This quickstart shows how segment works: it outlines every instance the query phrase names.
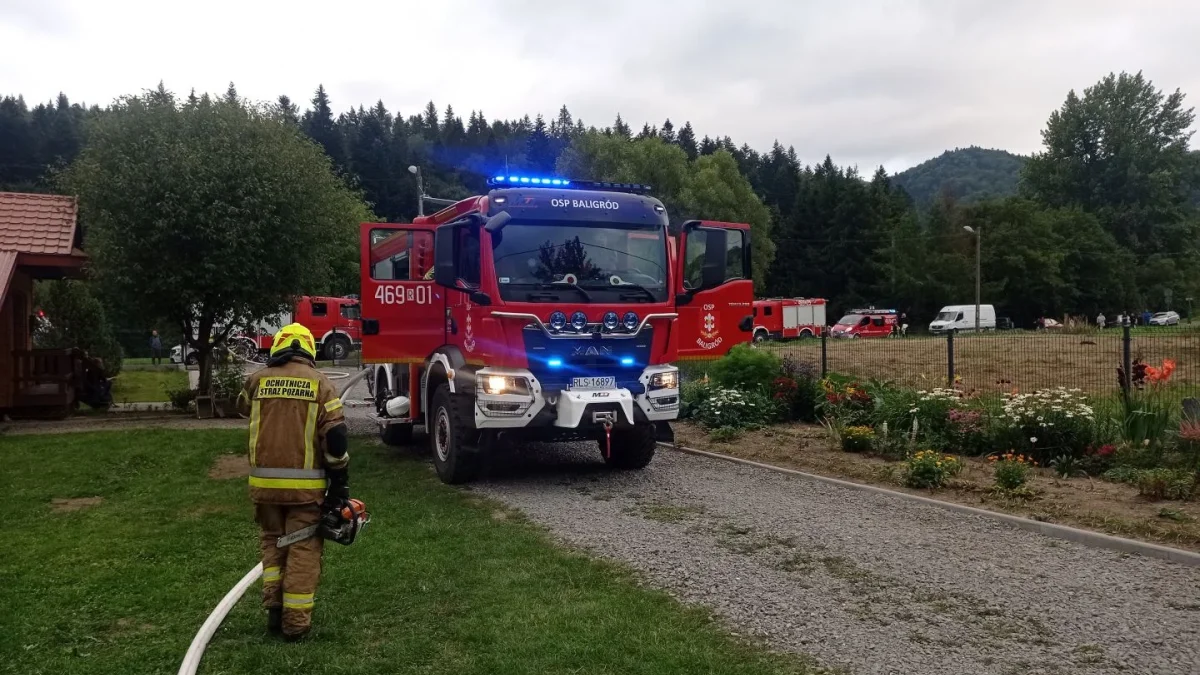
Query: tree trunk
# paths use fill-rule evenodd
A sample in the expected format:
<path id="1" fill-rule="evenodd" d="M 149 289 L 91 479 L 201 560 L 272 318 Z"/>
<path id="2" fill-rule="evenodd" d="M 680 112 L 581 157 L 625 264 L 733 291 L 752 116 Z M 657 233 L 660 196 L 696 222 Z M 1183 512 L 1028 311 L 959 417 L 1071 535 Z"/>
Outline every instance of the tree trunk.
<path id="1" fill-rule="evenodd" d="M 199 370 L 198 387 L 198 395 L 202 396 L 211 395 L 213 348 L 210 342 L 203 348 L 198 350 L 198 366 Z"/>

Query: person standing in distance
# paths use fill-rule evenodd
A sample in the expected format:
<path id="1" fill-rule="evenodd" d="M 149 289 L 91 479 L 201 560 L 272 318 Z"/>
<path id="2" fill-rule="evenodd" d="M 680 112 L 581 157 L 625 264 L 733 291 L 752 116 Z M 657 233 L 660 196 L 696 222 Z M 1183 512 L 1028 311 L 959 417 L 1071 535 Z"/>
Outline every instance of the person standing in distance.
<path id="1" fill-rule="evenodd" d="M 280 549 L 276 543 L 280 537 L 320 523 L 323 502 L 339 503 L 349 498 L 348 475 L 348 437 L 341 401 L 329 379 L 315 367 L 316 347 L 311 331 L 296 322 L 283 327 L 274 337 L 267 366 L 249 376 L 239 397 L 239 410 L 249 417 L 250 496 L 255 505 L 255 518 L 260 527 L 263 574 L 262 604 L 268 611 L 268 629 L 294 641 L 309 633 L 321 566 L 323 539 L 316 534 Z"/>

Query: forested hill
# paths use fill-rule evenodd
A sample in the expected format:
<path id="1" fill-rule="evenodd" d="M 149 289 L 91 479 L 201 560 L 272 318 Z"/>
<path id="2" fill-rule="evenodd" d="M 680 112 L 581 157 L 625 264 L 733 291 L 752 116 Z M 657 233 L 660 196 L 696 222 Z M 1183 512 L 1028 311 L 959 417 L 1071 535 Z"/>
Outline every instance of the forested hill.
<path id="1" fill-rule="evenodd" d="M 928 207 L 943 191 L 961 202 L 977 202 L 987 198 L 1006 197 L 1015 194 L 1020 172 L 1027 158 L 1006 151 L 972 146 L 946 151 L 941 155 L 895 175 L 892 182 L 904 189 L 921 208 Z"/>

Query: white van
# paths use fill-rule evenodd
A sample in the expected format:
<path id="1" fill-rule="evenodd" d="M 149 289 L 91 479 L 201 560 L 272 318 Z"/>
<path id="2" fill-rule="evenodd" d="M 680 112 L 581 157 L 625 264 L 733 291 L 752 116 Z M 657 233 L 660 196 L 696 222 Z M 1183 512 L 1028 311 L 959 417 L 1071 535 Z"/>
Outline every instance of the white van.
<path id="1" fill-rule="evenodd" d="M 929 326 L 930 332 L 936 334 L 951 332 L 963 332 L 974 331 L 976 326 L 975 315 L 976 305 L 954 305 L 943 307 Z M 995 311 L 993 305 L 979 305 L 979 327 L 981 331 L 995 330 L 997 326 Z"/>

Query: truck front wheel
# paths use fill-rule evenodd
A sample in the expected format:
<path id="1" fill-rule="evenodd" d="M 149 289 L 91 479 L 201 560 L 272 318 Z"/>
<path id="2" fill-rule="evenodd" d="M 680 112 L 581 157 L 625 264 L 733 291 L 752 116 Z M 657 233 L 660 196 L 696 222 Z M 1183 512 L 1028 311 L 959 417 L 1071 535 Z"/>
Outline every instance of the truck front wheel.
<path id="1" fill-rule="evenodd" d="M 480 456 L 476 450 L 464 448 L 471 435 L 475 433 L 473 428 L 466 428 L 456 412 L 447 384 L 440 384 L 433 395 L 430 412 L 432 423 L 430 429 L 430 445 L 436 470 L 440 479 L 446 484 L 458 484 L 471 481 L 478 476 L 480 468 Z"/>
<path id="2" fill-rule="evenodd" d="M 632 427 L 614 429 L 611 433 L 611 450 L 605 461 L 608 466 L 616 469 L 627 470 L 642 469 L 650 463 L 654 456 L 657 444 L 654 425 L 650 424 L 643 424 Z M 599 442 L 602 455 L 605 449 L 605 440 L 602 436 Z"/>

